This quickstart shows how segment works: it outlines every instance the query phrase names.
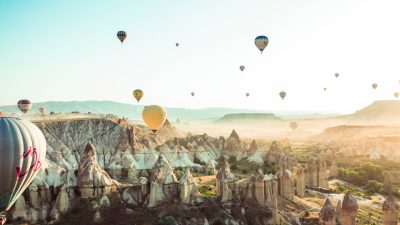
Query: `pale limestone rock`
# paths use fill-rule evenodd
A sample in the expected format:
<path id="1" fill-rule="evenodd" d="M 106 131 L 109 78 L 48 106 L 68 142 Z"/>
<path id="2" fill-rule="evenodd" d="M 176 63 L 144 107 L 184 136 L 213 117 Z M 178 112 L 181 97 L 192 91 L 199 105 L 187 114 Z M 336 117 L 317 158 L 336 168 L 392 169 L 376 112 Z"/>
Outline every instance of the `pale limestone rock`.
<path id="1" fill-rule="evenodd" d="M 207 163 L 205 169 L 206 174 L 211 175 L 215 175 L 216 173 L 216 167 L 214 162 L 211 158 Z"/>
<path id="2" fill-rule="evenodd" d="M 179 182 L 180 184 L 180 195 L 181 201 L 185 203 L 189 203 L 193 196 L 194 195 L 198 193 L 197 184 L 197 179 L 193 177 L 193 176 L 191 173 L 189 168 L 186 168 L 185 174 L 182 176 Z"/>
<path id="3" fill-rule="evenodd" d="M 233 197 L 234 184 L 236 180 L 236 179 L 232 173 L 231 173 L 229 164 L 228 163 L 225 159 L 222 163 L 221 167 L 216 176 L 216 195 L 222 197 L 221 201 L 223 202 L 231 200 Z"/>
<path id="4" fill-rule="evenodd" d="M 333 160 L 331 164 L 329 176 L 333 178 L 339 177 L 338 176 L 338 168 L 336 160 Z"/>
<path id="5" fill-rule="evenodd" d="M 177 179 L 174 173 L 173 174 L 173 169 L 166 158 L 160 154 L 158 159 L 151 172 L 150 181 L 150 191 L 149 202 L 148 207 L 152 207 L 156 206 L 159 202 L 163 201 L 169 197 L 174 194 L 173 192 L 177 191 L 177 187 L 178 183 Z"/>
<path id="6" fill-rule="evenodd" d="M 385 201 L 383 204 L 382 208 L 383 214 L 383 225 L 396 225 L 398 224 L 397 220 L 398 222 L 399 207 L 397 203 L 396 204 L 396 200 L 393 196 L 389 196 Z"/>
<path id="7" fill-rule="evenodd" d="M 77 184 L 81 192 L 81 197 L 84 198 L 93 197 L 98 195 L 100 190 L 105 187 L 111 188 L 115 183 L 107 173 L 101 168 L 97 162 L 97 154 L 95 149 L 92 144 L 88 143 L 83 153 L 81 158 L 81 162 L 78 169 L 78 173 Z"/>
<path id="8" fill-rule="evenodd" d="M 309 187 L 317 187 L 318 185 L 318 167 L 317 162 L 315 158 L 312 158 L 308 165 L 308 169 L 307 169 L 309 178 L 309 182 L 308 180 Z"/>
<path id="9" fill-rule="evenodd" d="M 344 197 L 342 203 L 342 205 L 340 213 L 340 220 L 342 225 L 355 225 L 356 223 L 356 218 L 358 210 L 358 206 L 356 198 L 352 196 L 352 195 L 349 191 Z"/>
<path id="10" fill-rule="evenodd" d="M 317 178 L 318 176 L 317 182 L 318 180 L 317 186 L 320 187 L 325 188 L 329 188 L 328 181 L 327 171 L 326 164 L 325 160 L 324 160 L 320 158 L 318 161 L 318 167 Z"/>
<path id="11" fill-rule="evenodd" d="M 296 183 L 296 195 L 299 197 L 304 197 L 305 191 L 304 172 L 303 168 L 300 167 L 296 169 L 296 173 L 295 177 Z"/>
<path id="12" fill-rule="evenodd" d="M 336 212 L 334 207 L 331 203 L 329 199 L 328 198 L 325 202 L 324 206 L 321 209 L 319 213 L 319 224 L 322 225 L 336 225 Z"/>
<path id="13" fill-rule="evenodd" d="M 101 222 L 102 218 L 102 216 L 99 210 L 97 210 L 94 215 L 93 220 L 95 223 Z"/>
<path id="14" fill-rule="evenodd" d="M 68 211 L 70 207 L 70 199 L 67 192 L 68 192 L 68 189 L 64 188 L 63 184 L 59 189 L 60 190 L 58 194 L 57 198 L 54 204 L 54 206 L 52 210 L 55 210 L 59 213 L 64 213 Z"/>
<path id="15" fill-rule="evenodd" d="M 256 174 L 252 176 L 251 180 L 253 184 L 254 191 L 252 191 L 253 195 L 253 199 L 255 199 L 259 205 L 264 206 L 265 206 L 265 197 L 264 193 L 265 189 L 264 182 L 264 175 L 261 169 L 259 169 Z"/>
<path id="16" fill-rule="evenodd" d="M 13 220 L 22 219 L 26 220 L 27 218 L 27 213 L 28 207 L 27 207 L 25 202 L 25 198 L 21 195 L 14 204 L 13 208 L 11 212 L 11 217 Z"/>
<path id="17" fill-rule="evenodd" d="M 110 199 L 106 196 L 108 195 L 102 194 L 104 195 L 100 198 L 99 202 L 99 206 L 102 208 L 106 208 L 110 206 L 111 204 Z"/>
<path id="18" fill-rule="evenodd" d="M 287 169 L 285 164 L 284 163 L 280 165 L 280 169 L 277 173 L 278 181 L 279 192 L 280 196 L 289 200 L 293 200 L 294 194 L 294 184 L 292 172 Z"/>

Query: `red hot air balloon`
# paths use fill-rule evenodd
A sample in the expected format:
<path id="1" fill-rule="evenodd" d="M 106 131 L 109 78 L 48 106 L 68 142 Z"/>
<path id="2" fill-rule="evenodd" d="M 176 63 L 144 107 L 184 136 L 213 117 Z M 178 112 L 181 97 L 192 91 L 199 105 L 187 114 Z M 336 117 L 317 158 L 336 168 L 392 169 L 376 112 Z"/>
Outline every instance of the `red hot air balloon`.
<path id="1" fill-rule="evenodd" d="M 46 141 L 44 135 L 36 125 L 28 121 L 16 118 L 4 117 L 0 117 L 0 135 L 1 133 L 0 143 L 0 218 L 2 212 L 9 210 L 10 208 L 30 184 L 38 173 L 45 161 L 46 149 Z"/>
<path id="2" fill-rule="evenodd" d="M 19 109 L 24 113 L 26 113 L 31 109 L 32 105 L 31 101 L 26 99 L 22 99 L 24 100 L 19 100 L 17 104 Z"/>

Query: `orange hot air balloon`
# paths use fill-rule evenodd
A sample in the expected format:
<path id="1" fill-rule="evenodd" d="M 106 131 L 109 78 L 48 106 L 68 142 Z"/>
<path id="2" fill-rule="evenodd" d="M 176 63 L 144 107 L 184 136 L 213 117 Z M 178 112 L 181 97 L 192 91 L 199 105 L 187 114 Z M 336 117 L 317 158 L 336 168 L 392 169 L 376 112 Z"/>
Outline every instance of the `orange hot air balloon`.
<path id="1" fill-rule="evenodd" d="M 292 130 L 296 130 L 298 127 L 298 126 L 297 122 L 291 122 L 289 125 Z"/>

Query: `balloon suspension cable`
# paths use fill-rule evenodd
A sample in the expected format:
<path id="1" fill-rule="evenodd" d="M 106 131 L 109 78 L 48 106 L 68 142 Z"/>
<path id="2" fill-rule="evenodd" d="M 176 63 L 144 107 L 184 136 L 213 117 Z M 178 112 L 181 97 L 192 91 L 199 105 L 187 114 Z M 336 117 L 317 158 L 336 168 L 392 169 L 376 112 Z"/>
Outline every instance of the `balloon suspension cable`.
<path id="1" fill-rule="evenodd" d="M 0 211 L 0 225 L 4 225 L 6 222 L 6 212 L 2 211 Z"/>

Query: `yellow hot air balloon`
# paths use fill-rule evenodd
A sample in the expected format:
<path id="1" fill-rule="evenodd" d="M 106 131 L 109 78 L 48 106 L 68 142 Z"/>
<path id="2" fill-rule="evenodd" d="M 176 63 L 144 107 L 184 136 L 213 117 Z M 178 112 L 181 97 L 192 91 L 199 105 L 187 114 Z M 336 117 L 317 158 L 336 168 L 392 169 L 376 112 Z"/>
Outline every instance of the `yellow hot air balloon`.
<path id="1" fill-rule="evenodd" d="M 138 89 L 137 89 L 133 91 L 133 95 L 134 97 L 137 101 L 138 102 L 140 101 L 144 94 L 144 92 L 142 90 Z"/>
<path id="2" fill-rule="evenodd" d="M 144 121 L 148 127 L 150 129 L 154 132 L 155 132 L 163 125 L 166 120 L 167 116 L 167 112 L 166 111 L 163 107 L 156 105 L 151 105 L 149 106 L 145 106 L 144 111 L 143 109 L 142 116 Z"/>

